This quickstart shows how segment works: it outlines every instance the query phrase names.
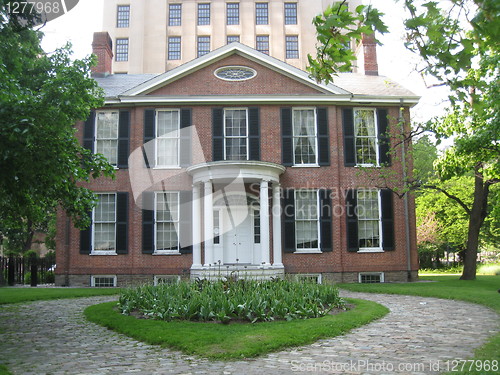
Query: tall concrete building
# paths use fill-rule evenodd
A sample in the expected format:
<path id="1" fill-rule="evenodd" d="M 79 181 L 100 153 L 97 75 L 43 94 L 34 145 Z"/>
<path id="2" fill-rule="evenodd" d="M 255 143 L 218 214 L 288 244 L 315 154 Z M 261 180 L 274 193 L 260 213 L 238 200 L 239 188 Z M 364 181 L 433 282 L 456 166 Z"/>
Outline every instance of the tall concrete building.
<path id="1" fill-rule="evenodd" d="M 105 0 L 104 7 L 103 30 L 109 32 L 113 42 L 113 52 L 114 56 L 113 73 L 139 74 L 144 73 L 163 73 L 231 42 L 236 41 L 276 58 L 300 69 L 306 69 L 308 54 L 314 54 L 316 41 L 314 27 L 312 23 L 313 18 L 331 4 L 331 0 L 152 0 Z M 354 7 L 363 1 L 354 0 L 349 2 L 349 7 Z"/>

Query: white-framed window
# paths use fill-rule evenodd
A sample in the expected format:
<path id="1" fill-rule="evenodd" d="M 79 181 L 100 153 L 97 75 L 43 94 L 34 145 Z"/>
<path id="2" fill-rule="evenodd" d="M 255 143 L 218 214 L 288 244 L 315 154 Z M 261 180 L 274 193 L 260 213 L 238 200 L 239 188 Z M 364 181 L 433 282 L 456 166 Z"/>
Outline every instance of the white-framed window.
<path id="1" fill-rule="evenodd" d="M 156 161 L 155 166 L 160 168 L 171 167 L 179 167 L 179 152 L 180 130 L 180 111 L 177 109 L 171 109 L 169 110 L 158 110 L 156 118 L 156 137 L 155 141 L 156 145 Z"/>
<path id="2" fill-rule="evenodd" d="M 93 211 L 93 230 L 92 237 L 93 243 L 92 250 L 92 254 L 100 254 L 109 255 L 116 254 L 116 193 L 99 193 L 97 196 L 98 201 L 96 206 Z"/>
<path id="3" fill-rule="evenodd" d="M 358 279 L 359 283 L 384 283 L 384 272 L 364 272 L 358 274 Z"/>
<path id="4" fill-rule="evenodd" d="M 213 241 L 214 245 L 220 245 L 221 243 L 221 210 L 219 209 L 215 209 L 213 213 Z"/>
<path id="5" fill-rule="evenodd" d="M 116 287 L 117 285 L 117 276 L 115 275 L 92 275 L 91 278 L 91 287 Z"/>
<path id="6" fill-rule="evenodd" d="M 116 166 L 118 161 L 118 146 L 119 124 L 119 115 L 118 111 L 103 111 L 96 113 L 96 125 L 95 130 L 96 134 L 95 139 L 95 152 L 103 155 L 107 159 L 109 163 Z"/>
<path id="7" fill-rule="evenodd" d="M 228 35 L 227 38 L 227 44 L 229 44 L 233 42 L 240 42 L 240 36 L 238 35 Z"/>
<path id="8" fill-rule="evenodd" d="M 319 232 L 320 234 L 319 225 L 319 196 L 317 190 L 295 190 L 295 228 L 296 252 L 318 252 L 320 249 Z"/>
<path id="9" fill-rule="evenodd" d="M 248 160 L 248 112 L 246 108 L 235 108 L 233 109 L 224 109 L 224 154 L 224 160 Z"/>
<path id="10" fill-rule="evenodd" d="M 254 208 L 253 212 L 253 216 L 254 236 L 254 244 L 260 244 L 261 242 L 261 229 L 260 214 L 260 210 Z"/>
<path id="11" fill-rule="evenodd" d="M 179 240 L 176 228 L 179 226 L 179 192 L 155 192 L 155 199 L 155 252 L 157 254 L 164 254 L 179 253 Z"/>
<path id="12" fill-rule="evenodd" d="M 322 284 L 322 275 L 319 273 L 309 273 L 307 274 L 296 274 L 295 277 L 298 282 L 312 283 L 317 284 Z"/>
<path id="13" fill-rule="evenodd" d="M 130 13 L 130 5 L 118 5 L 117 8 L 117 28 L 127 28 L 129 27 Z"/>
<path id="14" fill-rule="evenodd" d="M 353 114 L 354 118 L 355 150 L 356 164 L 362 166 L 371 166 L 378 165 L 379 154 L 377 127 L 377 118 L 375 109 L 365 108 L 354 108 Z"/>
<path id="15" fill-rule="evenodd" d="M 317 165 L 317 152 L 318 148 L 317 141 L 317 120 L 315 108 L 294 108 L 292 113 L 293 113 L 292 119 L 293 125 L 293 141 L 294 165 Z"/>
<path id="16" fill-rule="evenodd" d="M 179 283 L 181 279 L 179 275 L 155 275 L 154 278 L 154 285 L 156 286 L 162 284 L 175 284 Z"/>
<path id="17" fill-rule="evenodd" d="M 357 192 L 357 205 L 358 231 L 359 251 L 363 251 L 367 252 L 372 251 L 382 251 L 382 246 L 381 235 L 382 231 L 381 210 L 381 199 L 379 190 L 371 189 L 359 189 Z"/>

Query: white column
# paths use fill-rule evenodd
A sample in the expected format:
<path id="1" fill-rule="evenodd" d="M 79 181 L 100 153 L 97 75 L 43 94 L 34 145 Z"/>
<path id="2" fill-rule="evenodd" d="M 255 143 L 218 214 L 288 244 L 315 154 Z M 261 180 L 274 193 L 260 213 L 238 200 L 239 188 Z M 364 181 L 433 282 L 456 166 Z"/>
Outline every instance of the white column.
<path id="1" fill-rule="evenodd" d="M 214 263 L 213 258 L 213 206 L 212 185 L 211 181 L 204 181 L 204 213 L 203 211 L 204 218 L 204 248 L 205 252 L 204 265 L 207 266 Z"/>
<path id="2" fill-rule="evenodd" d="M 201 268 L 202 264 L 201 263 L 201 208 L 200 184 L 198 183 L 193 184 L 192 205 L 192 230 L 193 252 L 193 261 L 192 268 Z"/>
<path id="3" fill-rule="evenodd" d="M 283 267 L 282 258 L 282 253 L 281 230 L 281 215 L 280 188 L 280 184 L 277 183 L 273 185 L 272 206 L 272 215 L 273 237 L 273 266 Z"/>
<path id="4" fill-rule="evenodd" d="M 269 213 L 269 202 L 268 181 L 262 179 L 260 186 L 260 216 L 261 238 L 261 262 L 266 266 L 270 266 L 270 251 L 269 244 L 270 240 Z"/>

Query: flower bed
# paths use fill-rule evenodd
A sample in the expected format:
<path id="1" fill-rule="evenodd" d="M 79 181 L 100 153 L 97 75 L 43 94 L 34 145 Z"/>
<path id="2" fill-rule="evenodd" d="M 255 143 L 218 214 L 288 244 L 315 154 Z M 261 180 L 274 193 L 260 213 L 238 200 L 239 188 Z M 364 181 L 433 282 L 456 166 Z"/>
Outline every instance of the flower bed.
<path id="1" fill-rule="evenodd" d="M 314 318 L 326 315 L 333 309 L 345 309 L 345 302 L 339 297 L 337 288 L 332 285 L 323 285 L 288 281 L 279 279 L 262 281 L 252 280 L 230 280 L 222 279 L 214 281 L 200 280 L 191 283 L 187 282 L 154 286 L 147 285 L 123 291 L 120 297 L 118 306 L 120 311 L 126 315 L 133 313 L 148 318 L 168 321 L 175 320 L 185 320 L 206 322 L 211 321 L 226 323 L 233 321 L 257 322 Z"/>

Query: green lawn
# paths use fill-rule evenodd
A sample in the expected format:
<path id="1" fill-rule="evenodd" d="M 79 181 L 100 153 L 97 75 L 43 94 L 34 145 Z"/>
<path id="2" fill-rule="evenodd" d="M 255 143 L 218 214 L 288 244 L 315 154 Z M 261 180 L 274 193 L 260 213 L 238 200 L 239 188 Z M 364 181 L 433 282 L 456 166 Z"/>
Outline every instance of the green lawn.
<path id="1" fill-rule="evenodd" d="M 357 305 L 354 309 L 335 315 L 330 315 L 319 318 L 300 320 L 257 323 L 235 323 L 226 325 L 218 323 L 205 323 L 182 321 L 174 321 L 170 322 L 137 318 L 120 314 L 113 309 L 116 303 L 108 303 L 91 306 L 85 310 L 86 317 L 92 321 L 141 341 L 180 350 L 188 354 L 194 354 L 212 359 L 236 359 L 253 357 L 288 347 L 298 346 L 312 343 L 322 338 L 342 335 L 354 328 L 361 326 L 388 313 L 388 309 L 381 305 L 369 301 L 357 300 L 348 300 Z"/>
<path id="2" fill-rule="evenodd" d="M 348 290 L 362 292 L 396 294 L 411 295 L 468 301 L 486 306 L 494 310 L 500 314 L 500 294 L 497 292 L 500 288 L 500 275 L 496 276 L 478 276 L 476 280 L 470 281 L 459 280 L 458 276 L 448 276 L 430 276 L 420 277 L 421 280 L 427 280 L 435 282 L 427 282 L 395 284 L 340 284 L 339 287 Z M 489 339 L 487 343 L 476 350 L 474 359 L 479 360 L 498 360 L 500 357 L 500 332 Z M 472 372 L 468 371 L 461 374 L 492 374 L 492 372 Z M 474 334 L 474 328 L 471 324 L 470 329 L 471 334 Z M 453 374 L 460 374 L 459 372 L 453 372 Z"/>
<path id="3" fill-rule="evenodd" d="M 36 288 L 0 287 L 0 304 L 6 304 L 40 300 L 46 300 L 68 298 L 88 297 L 102 295 L 116 295 L 120 293 L 120 289 L 112 288 Z"/>

